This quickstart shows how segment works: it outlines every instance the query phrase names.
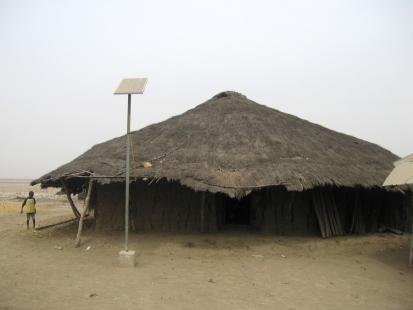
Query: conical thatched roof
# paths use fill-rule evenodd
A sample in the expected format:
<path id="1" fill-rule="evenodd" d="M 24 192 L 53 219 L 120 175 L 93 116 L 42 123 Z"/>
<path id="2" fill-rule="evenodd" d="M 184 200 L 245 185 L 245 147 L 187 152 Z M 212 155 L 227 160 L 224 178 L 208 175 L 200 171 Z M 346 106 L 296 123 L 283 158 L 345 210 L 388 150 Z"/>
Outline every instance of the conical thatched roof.
<path id="1" fill-rule="evenodd" d="M 223 192 L 232 197 L 241 197 L 258 188 L 275 185 L 283 185 L 289 190 L 301 190 L 323 185 L 379 187 L 392 169 L 392 164 L 398 157 L 380 146 L 340 133 L 328 129 L 299 118 L 256 103 L 239 93 L 227 91 L 219 94 L 202 104 L 180 115 L 159 123 L 148 126 L 132 133 L 133 147 L 138 168 L 138 177 L 149 180 L 163 178 L 177 181 L 198 191 Z M 61 186 L 59 179 L 78 173 L 87 177 L 91 172 L 95 176 L 125 176 L 126 136 L 122 136 L 94 146 L 81 156 L 36 180 L 32 184 L 41 183 L 43 187 Z M 99 178 L 98 181 L 103 183 L 123 181 L 115 178 Z M 85 183 L 87 179 L 71 178 L 71 186 L 76 187 L 74 180 Z M 152 164 L 152 168 L 145 168 L 140 164 L 147 161 Z"/>

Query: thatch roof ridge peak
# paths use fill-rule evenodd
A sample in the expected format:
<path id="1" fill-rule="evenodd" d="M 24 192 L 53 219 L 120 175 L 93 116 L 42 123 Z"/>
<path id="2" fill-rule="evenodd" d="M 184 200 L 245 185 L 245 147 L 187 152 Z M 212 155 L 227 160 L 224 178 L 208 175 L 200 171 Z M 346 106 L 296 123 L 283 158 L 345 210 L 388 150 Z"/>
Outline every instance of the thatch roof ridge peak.
<path id="1" fill-rule="evenodd" d="M 216 99 L 228 97 L 238 97 L 246 99 L 248 99 L 247 96 L 244 95 L 238 92 L 234 91 L 223 91 L 212 97 L 211 99 Z"/>

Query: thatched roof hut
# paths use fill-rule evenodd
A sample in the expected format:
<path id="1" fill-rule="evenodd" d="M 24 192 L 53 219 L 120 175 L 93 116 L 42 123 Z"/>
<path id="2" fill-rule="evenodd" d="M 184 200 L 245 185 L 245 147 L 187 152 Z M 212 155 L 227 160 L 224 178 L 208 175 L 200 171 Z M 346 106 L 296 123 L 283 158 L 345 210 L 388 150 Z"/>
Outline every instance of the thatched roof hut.
<path id="1" fill-rule="evenodd" d="M 174 180 L 197 191 L 221 192 L 231 197 L 240 198 L 259 188 L 281 185 L 290 191 L 300 191 L 319 186 L 331 185 L 348 187 L 361 186 L 366 188 L 380 186 L 392 169 L 392 164 L 398 157 L 380 146 L 346 135 L 254 102 L 242 94 L 226 90 L 202 104 L 180 115 L 159 123 L 148 126 L 131 134 L 137 170 L 137 174 L 140 179 L 161 179 Z M 80 191 L 88 176 L 96 177 L 99 183 L 103 184 L 122 181 L 125 175 L 126 136 L 122 136 L 94 146 L 81 156 L 32 182 L 32 185 L 40 183 L 42 187 L 61 187 L 60 179 L 66 179 L 67 185 L 75 193 Z M 141 162 L 150 162 L 153 167 L 143 168 Z"/>
<path id="2" fill-rule="evenodd" d="M 136 181 L 131 177 L 129 202 L 132 229 L 176 231 L 219 231 L 235 225 L 247 225 L 265 232 L 276 232 L 280 233 L 306 231 L 320 233 L 322 237 L 377 231 L 379 223 L 402 229 L 406 228 L 404 201 L 400 193 L 393 193 L 381 188 L 381 184 L 392 169 L 392 164 L 398 157 L 380 146 L 346 135 L 254 102 L 239 93 L 228 91 L 219 94 L 202 104 L 180 115 L 131 133 L 137 176 Z M 81 156 L 36 180 L 32 181 L 32 185 L 40 183 L 42 187 L 63 187 L 76 216 L 80 216 L 70 196 L 86 190 L 86 183 L 91 180 L 92 205 L 96 230 L 122 230 L 125 225 L 125 189 L 124 185 L 126 172 L 126 135 L 94 146 Z"/>

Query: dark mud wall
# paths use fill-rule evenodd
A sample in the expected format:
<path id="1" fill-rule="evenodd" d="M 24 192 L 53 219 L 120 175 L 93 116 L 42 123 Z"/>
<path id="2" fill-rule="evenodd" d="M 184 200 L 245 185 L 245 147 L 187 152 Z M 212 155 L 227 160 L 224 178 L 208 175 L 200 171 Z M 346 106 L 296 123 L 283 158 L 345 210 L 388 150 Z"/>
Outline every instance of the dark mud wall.
<path id="1" fill-rule="evenodd" d="M 311 198 L 311 191 L 295 192 L 289 192 L 283 187 L 271 187 L 273 188 L 268 188 L 263 191 L 264 201 L 263 224 L 262 231 L 265 233 L 275 233 L 281 235 L 288 235 L 294 233 L 309 233 L 307 232 L 318 233 L 317 217 L 313 213 L 310 200 Z"/>
<path id="2" fill-rule="evenodd" d="M 342 226 L 346 234 L 360 234 L 376 232 L 381 225 L 385 225 L 403 231 L 408 231 L 408 225 L 407 217 L 409 213 L 408 205 L 405 203 L 406 199 L 400 192 L 393 190 L 389 190 L 379 187 L 366 189 L 361 187 L 355 188 L 338 187 L 333 187 L 333 191 L 335 199 L 339 212 Z M 353 222 L 359 223 L 359 230 L 355 229 Z"/>
<path id="3" fill-rule="evenodd" d="M 410 188 L 406 190 L 405 189 L 405 194 L 403 198 L 403 208 L 402 215 L 404 220 L 403 229 L 406 232 L 412 233 L 413 227 L 412 228 L 413 208 L 413 194 L 411 189 Z"/>
<path id="4" fill-rule="evenodd" d="M 363 234 L 377 231 L 381 224 L 389 226 L 405 232 L 411 231 L 410 219 L 413 212 L 411 204 L 411 192 L 407 192 L 404 196 L 399 192 L 395 191 L 389 191 L 380 187 L 367 189 L 361 187 L 357 188 L 335 187 L 320 187 L 321 191 L 332 191 L 340 219 L 341 226 L 345 234 Z M 314 190 L 310 190 L 299 192 L 289 192 L 283 187 L 274 187 L 263 190 L 264 203 L 263 222 L 262 232 L 267 233 L 273 233 L 281 235 L 285 235 L 307 233 L 321 234 L 320 228 L 313 204 L 312 195 Z M 353 225 L 353 221 L 359 225 Z"/>
<path id="5" fill-rule="evenodd" d="M 136 230 L 150 230 L 191 232 L 195 231 L 214 232 L 224 229 L 224 220 L 225 198 L 223 194 L 216 194 L 197 192 L 176 182 L 170 182 L 162 179 L 157 182 L 141 181 L 130 183 L 130 229 L 133 229 L 132 220 Z M 404 196 L 398 192 L 390 192 L 380 188 L 373 189 L 334 187 L 320 189 L 332 191 L 339 215 L 344 234 L 365 233 L 377 231 L 378 225 L 383 224 L 404 231 L 411 231 L 410 219 L 413 212 L 411 205 L 411 192 Z M 311 233 L 316 234 L 321 234 L 319 225 L 312 201 L 312 190 L 297 192 L 289 192 L 282 186 L 262 189 L 251 193 L 256 199 L 250 201 L 258 201 L 262 210 L 262 222 L 261 231 L 265 233 L 283 235 Z M 125 214 L 125 183 L 114 183 L 107 185 L 96 184 L 93 199 L 94 210 L 96 221 L 95 226 L 96 230 L 124 230 Z M 359 223 L 359 230 L 350 229 L 355 218 Z M 355 217 L 356 204 L 360 210 Z"/>
<path id="6" fill-rule="evenodd" d="M 95 219 L 95 226 L 96 230 L 124 230 L 125 224 L 125 186 L 119 183 L 114 184 L 104 185 L 96 184 L 95 191 L 96 192 L 95 199 L 95 209 L 94 213 Z"/>
<path id="7" fill-rule="evenodd" d="M 163 179 L 156 182 L 151 183 L 139 180 L 130 184 L 130 219 L 138 230 L 187 231 L 199 231 L 201 227 L 201 205 L 202 193 L 194 191 L 176 182 L 169 182 Z M 124 230 L 125 222 L 125 183 L 114 183 L 107 185 L 97 185 L 96 190 L 96 211 L 95 209 L 96 222 L 95 226 L 96 230 Z M 216 225 L 211 214 L 214 207 L 214 195 L 205 195 L 204 214 L 205 223 L 204 224 L 205 230 L 208 231 L 216 229 Z M 134 226 L 130 222 L 130 230 Z"/>

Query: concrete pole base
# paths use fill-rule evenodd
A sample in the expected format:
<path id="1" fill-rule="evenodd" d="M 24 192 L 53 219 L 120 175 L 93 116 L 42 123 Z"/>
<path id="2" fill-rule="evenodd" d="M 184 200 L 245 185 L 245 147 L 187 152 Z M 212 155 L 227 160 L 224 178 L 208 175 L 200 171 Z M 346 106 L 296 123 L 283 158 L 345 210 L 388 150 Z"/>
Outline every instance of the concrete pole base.
<path id="1" fill-rule="evenodd" d="M 131 251 L 121 250 L 119 253 L 119 267 L 128 268 L 134 268 L 135 266 L 135 260 L 136 256 L 135 251 Z"/>

